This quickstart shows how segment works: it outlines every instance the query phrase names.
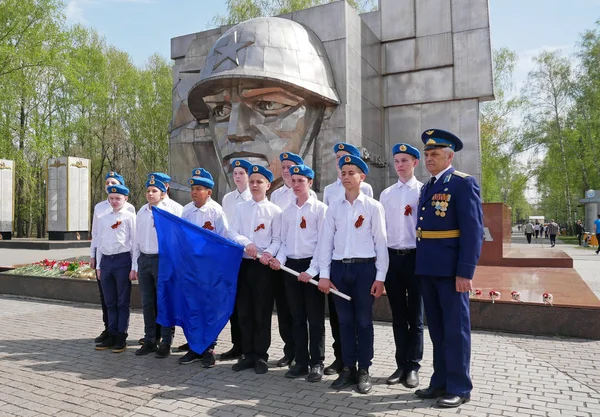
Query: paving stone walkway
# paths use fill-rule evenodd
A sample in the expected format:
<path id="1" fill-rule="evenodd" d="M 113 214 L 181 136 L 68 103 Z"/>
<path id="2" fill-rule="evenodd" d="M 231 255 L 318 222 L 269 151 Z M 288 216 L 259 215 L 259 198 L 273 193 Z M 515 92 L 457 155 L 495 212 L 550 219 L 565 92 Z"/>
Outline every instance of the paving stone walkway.
<path id="1" fill-rule="evenodd" d="M 232 372 L 230 362 L 220 362 L 212 369 L 202 369 L 199 363 L 183 366 L 177 364 L 178 353 L 161 360 L 151 357 L 134 356 L 135 345 L 122 354 L 94 351 L 92 339 L 100 329 L 100 311 L 94 306 L 22 299 L 0 296 L 0 318 L 4 331 L 0 341 L 0 416 L 242 416 L 251 415 L 274 416 L 450 416 L 600 416 L 600 341 L 525 336 L 476 331 L 473 335 L 472 375 L 475 386 L 471 402 L 453 410 L 442 410 L 434 407 L 432 400 L 419 400 L 405 387 L 385 385 L 385 379 L 394 369 L 393 339 L 391 326 L 385 322 L 376 324 L 375 358 L 371 371 L 375 385 L 371 395 L 361 395 L 349 389 L 337 393 L 328 387 L 334 377 L 327 377 L 320 383 L 308 383 L 301 379 L 292 380 L 284 378 L 285 369 L 272 367 L 266 375 L 257 375 L 252 371 Z M 432 367 L 431 344 L 427 335 L 421 373 L 422 387 L 428 384 Z M 130 341 L 137 340 L 143 329 L 141 313 L 135 312 L 131 316 Z M 274 360 L 281 355 L 282 345 L 273 319 L 273 342 L 270 352 Z M 216 347 L 220 353 L 230 347 L 227 328 Z M 183 337 L 178 328 L 175 343 L 183 343 Z"/>

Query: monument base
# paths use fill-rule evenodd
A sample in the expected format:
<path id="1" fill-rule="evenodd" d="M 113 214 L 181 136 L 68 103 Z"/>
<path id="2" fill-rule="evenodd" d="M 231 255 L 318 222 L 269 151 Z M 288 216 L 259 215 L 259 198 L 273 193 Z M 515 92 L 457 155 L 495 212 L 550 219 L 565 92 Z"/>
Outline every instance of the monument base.
<path id="1" fill-rule="evenodd" d="M 48 233 L 50 241 L 64 241 L 68 240 L 72 241 L 87 240 L 91 238 L 91 234 L 87 231 L 73 231 L 65 232 L 51 231 Z"/>
<path id="2" fill-rule="evenodd" d="M 1 239 L 0 240 L 11 240 L 12 238 L 12 232 L 0 232 Z"/>

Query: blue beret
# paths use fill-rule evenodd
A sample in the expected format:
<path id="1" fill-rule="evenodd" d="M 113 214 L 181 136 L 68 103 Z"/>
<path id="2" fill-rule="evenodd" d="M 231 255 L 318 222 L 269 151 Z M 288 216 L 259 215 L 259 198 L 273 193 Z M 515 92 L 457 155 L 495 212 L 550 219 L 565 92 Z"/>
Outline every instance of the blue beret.
<path id="1" fill-rule="evenodd" d="M 463 143 L 458 137 L 451 133 L 447 131 L 439 129 L 431 129 L 423 132 L 421 138 L 425 145 L 424 149 L 426 150 L 434 148 L 439 148 L 448 147 L 456 152 L 460 151 L 463 147 Z"/>
<path id="2" fill-rule="evenodd" d="M 159 190 L 163 192 L 167 192 L 167 190 L 166 186 L 162 181 L 155 179 L 151 179 L 146 182 L 146 188 L 150 187 L 151 186 L 158 188 Z"/>
<path id="3" fill-rule="evenodd" d="M 110 171 L 106 174 L 105 179 L 112 178 L 116 179 L 121 185 L 125 185 L 124 178 L 115 171 Z"/>
<path id="4" fill-rule="evenodd" d="M 353 145 L 346 143 L 341 142 L 334 145 L 334 153 L 341 151 L 349 152 L 348 153 L 357 157 L 361 157 L 361 153 L 359 149 Z"/>
<path id="5" fill-rule="evenodd" d="M 303 158 L 298 155 L 290 152 L 284 152 L 280 154 L 280 161 L 282 162 L 286 160 L 293 162 L 297 165 L 301 165 L 304 164 Z"/>
<path id="6" fill-rule="evenodd" d="M 170 182 L 171 181 L 171 177 L 168 175 L 164 173 L 160 172 L 155 172 L 148 174 L 148 179 L 156 179 L 161 181 L 166 184 Z"/>
<path id="7" fill-rule="evenodd" d="M 110 194 L 112 193 L 121 194 L 125 196 L 127 196 L 129 194 L 129 190 L 126 186 L 122 185 L 112 185 L 108 187 L 108 193 Z"/>
<path id="8" fill-rule="evenodd" d="M 197 185 L 207 187 L 205 188 L 213 189 L 214 185 L 214 181 L 211 179 L 203 177 L 193 177 L 188 180 L 188 181 L 191 187 L 192 186 Z"/>
<path id="9" fill-rule="evenodd" d="M 231 165 L 233 169 L 239 167 L 244 169 L 248 172 L 252 167 L 252 164 L 246 160 L 242 159 L 236 159 L 231 161 Z"/>
<path id="10" fill-rule="evenodd" d="M 253 165 L 250 171 L 250 174 L 254 174 L 257 173 L 263 175 L 269 182 L 273 182 L 274 177 L 272 172 L 266 168 L 260 165 Z"/>
<path id="11" fill-rule="evenodd" d="M 203 168 L 196 168 L 191 171 L 191 176 L 194 177 L 200 177 L 210 179 L 211 181 L 215 181 L 214 180 L 212 176 L 208 171 Z"/>
<path id="12" fill-rule="evenodd" d="M 310 179 L 314 179 L 314 171 L 309 167 L 305 165 L 301 164 L 302 165 L 297 165 L 291 168 L 290 170 L 290 174 L 293 175 L 301 175 L 306 177 Z"/>
<path id="13" fill-rule="evenodd" d="M 345 165 L 354 165 L 361 169 L 364 174 L 368 174 L 369 169 L 366 163 L 360 158 L 356 156 L 352 155 L 346 155 L 341 158 L 340 159 L 338 164 L 340 169 Z"/>
<path id="14" fill-rule="evenodd" d="M 411 155 L 417 159 L 420 159 L 420 152 L 414 147 L 408 144 L 401 143 L 393 146 L 392 152 L 393 156 L 399 153 L 405 153 Z"/>

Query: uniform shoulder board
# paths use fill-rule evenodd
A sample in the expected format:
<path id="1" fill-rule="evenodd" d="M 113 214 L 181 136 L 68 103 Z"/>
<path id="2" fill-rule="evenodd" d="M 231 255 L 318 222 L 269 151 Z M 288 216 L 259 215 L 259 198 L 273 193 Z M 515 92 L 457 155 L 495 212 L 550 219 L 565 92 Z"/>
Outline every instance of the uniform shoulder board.
<path id="1" fill-rule="evenodd" d="M 471 175 L 455 170 L 453 173 L 453 175 L 460 176 L 458 177 L 464 178 L 468 177 Z"/>

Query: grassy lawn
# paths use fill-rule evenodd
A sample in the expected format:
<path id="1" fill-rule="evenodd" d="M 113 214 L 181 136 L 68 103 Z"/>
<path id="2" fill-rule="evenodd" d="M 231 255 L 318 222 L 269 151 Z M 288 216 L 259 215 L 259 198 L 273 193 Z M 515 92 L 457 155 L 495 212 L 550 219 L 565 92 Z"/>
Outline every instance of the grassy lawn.
<path id="1" fill-rule="evenodd" d="M 557 239 L 561 241 L 566 244 L 577 246 L 578 246 L 578 241 L 577 236 L 557 236 Z M 589 246 L 587 247 L 581 247 L 581 249 L 595 250 L 597 248 L 596 247 Z"/>

